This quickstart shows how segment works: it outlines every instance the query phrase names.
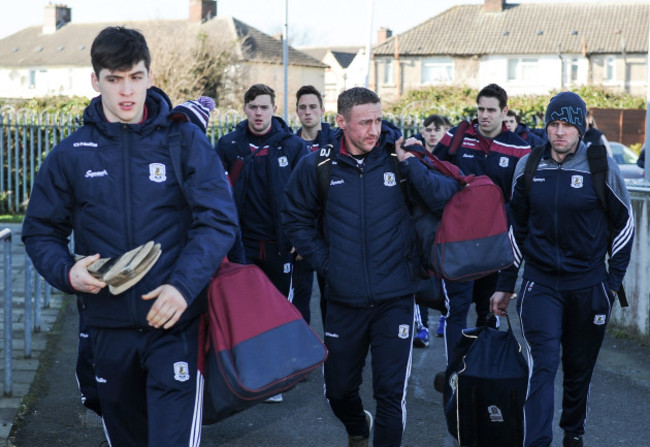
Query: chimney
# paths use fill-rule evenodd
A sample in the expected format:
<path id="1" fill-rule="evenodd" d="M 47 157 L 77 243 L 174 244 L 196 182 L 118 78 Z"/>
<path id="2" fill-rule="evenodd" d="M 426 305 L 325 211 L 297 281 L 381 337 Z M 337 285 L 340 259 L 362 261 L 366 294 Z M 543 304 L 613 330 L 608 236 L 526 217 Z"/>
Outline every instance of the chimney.
<path id="1" fill-rule="evenodd" d="M 217 13 L 217 0 L 189 0 L 189 18 L 190 22 L 197 23 L 201 23 L 216 17 Z"/>
<path id="2" fill-rule="evenodd" d="M 71 21 L 71 9 L 65 5 L 52 5 L 51 3 L 45 6 L 43 27 L 42 30 L 43 34 L 53 34 L 58 29 Z"/>
<path id="3" fill-rule="evenodd" d="M 501 12 L 504 10 L 505 6 L 506 0 L 485 0 L 484 8 L 485 12 Z"/>
<path id="4" fill-rule="evenodd" d="M 378 29 L 377 36 L 377 43 L 380 44 L 382 43 L 392 36 L 392 32 L 393 31 L 388 28 L 384 27 Z"/>

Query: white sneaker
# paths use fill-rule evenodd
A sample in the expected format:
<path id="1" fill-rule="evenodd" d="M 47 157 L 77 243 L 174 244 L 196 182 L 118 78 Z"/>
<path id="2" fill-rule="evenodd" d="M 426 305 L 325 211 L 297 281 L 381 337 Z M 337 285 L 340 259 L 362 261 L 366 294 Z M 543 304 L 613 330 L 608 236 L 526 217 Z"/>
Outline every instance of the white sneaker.
<path id="1" fill-rule="evenodd" d="M 283 396 L 281 393 L 268 398 L 263 402 L 270 403 L 279 403 L 283 402 Z"/>
<path id="2" fill-rule="evenodd" d="M 348 447 L 368 447 L 369 437 L 364 437 L 361 435 L 356 436 L 348 436 Z M 364 410 L 366 420 L 369 430 L 369 436 L 372 431 L 373 425 L 374 422 L 372 414 L 368 411 Z"/>
<path id="3" fill-rule="evenodd" d="M 369 433 L 372 433 L 373 426 L 374 424 L 374 420 L 372 415 L 368 410 L 364 410 L 365 415 L 369 430 Z"/>

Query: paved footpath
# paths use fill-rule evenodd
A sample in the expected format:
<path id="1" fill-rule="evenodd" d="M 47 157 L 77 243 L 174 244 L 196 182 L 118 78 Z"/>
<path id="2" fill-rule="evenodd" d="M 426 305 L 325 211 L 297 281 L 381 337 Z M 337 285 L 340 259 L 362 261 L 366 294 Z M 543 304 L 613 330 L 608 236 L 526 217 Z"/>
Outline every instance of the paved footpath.
<path id="1" fill-rule="evenodd" d="M 56 321 L 62 304 L 63 294 L 59 293 L 50 295 L 49 307 L 40 309 L 40 327 L 32 333 L 30 356 L 26 356 L 25 328 L 25 250 L 20 238 L 21 224 L 0 224 L 0 229 L 9 228 L 12 232 L 12 316 L 11 321 L 13 343 L 11 392 L 8 396 L 4 381 L 4 361 L 5 355 L 4 348 L 4 273 L 0 274 L 0 287 L 3 291 L 0 299 L 3 303 L 0 313 L 0 333 L 3 339 L 2 360 L 0 367 L 0 376 L 3 384 L 0 396 L 0 444 L 5 443 L 13 426 L 14 421 L 19 411 L 24 408 L 25 399 L 35 379 L 38 368 L 49 338 L 48 336 Z M 31 324 L 37 324 L 34 317 Z M 43 291 L 40 300 L 44 299 Z"/>
<path id="2" fill-rule="evenodd" d="M 74 297 L 61 295 L 51 305 L 52 312 L 60 314 L 55 325 L 53 318 L 41 334 L 47 341 L 47 349 L 35 350 L 32 361 L 32 371 L 40 360 L 42 367 L 37 377 L 26 374 L 19 388 L 27 389 L 33 380 L 33 392 L 19 418 L 7 418 L 0 439 L 0 446 L 23 447 L 81 447 L 107 446 L 99 419 L 84 409 L 79 402 L 74 373 L 77 338 L 77 316 Z M 612 447 L 621 446 L 650 447 L 650 349 L 630 340 L 615 338 L 613 329 L 607 335 L 594 376 L 590 398 L 591 410 L 584 443 L 588 447 Z M 347 438 L 341 424 L 334 418 L 323 397 L 322 374 L 316 370 L 306 380 L 284 395 L 284 402 L 279 404 L 260 404 L 216 424 L 203 427 L 202 445 L 226 447 L 335 447 L 347 445 Z M 408 420 L 403 441 L 403 447 L 457 447 L 446 432 L 440 394 L 433 390 L 432 377 L 443 368 L 444 349 L 442 339 L 433 337 L 428 348 L 414 350 L 412 375 L 408 388 Z M 369 364 L 367 360 L 362 389 L 362 396 L 367 409 L 374 411 Z M 322 334 L 318 304 L 318 291 L 312 299 L 312 323 L 317 333 Z M 553 447 L 561 446 L 561 432 L 557 425 L 560 413 L 556 406 Z M 13 406 L 7 409 L 7 415 L 15 413 L 22 402 L 15 397 L 10 400 L 2 398 L 2 402 L 13 402 Z M 562 373 L 558 373 L 556 384 L 556 405 L 560 406 Z M 432 311 L 430 327 L 434 333 L 439 313 Z M 517 319 L 513 317 L 513 329 L 521 342 Z M 476 318 L 470 314 L 470 323 Z"/>

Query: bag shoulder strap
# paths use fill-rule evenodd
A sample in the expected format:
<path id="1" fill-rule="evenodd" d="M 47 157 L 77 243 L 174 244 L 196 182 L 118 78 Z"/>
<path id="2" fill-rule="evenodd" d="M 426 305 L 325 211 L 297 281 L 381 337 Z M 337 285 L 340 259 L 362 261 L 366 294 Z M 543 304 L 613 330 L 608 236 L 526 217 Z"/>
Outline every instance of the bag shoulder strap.
<path id="1" fill-rule="evenodd" d="M 465 120 L 464 120 L 457 126 L 457 130 L 453 137 L 452 142 L 449 148 L 448 153 L 451 155 L 455 155 L 459 146 L 464 138 L 465 131 L 470 127 L 471 123 Z"/>
<path id="2" fill-rule="evenodd" d="M 538 146 L 533 148 L 528 156 L 524 169 L 523 175 L 524 189 L 524 195 L 528 197 L 532 183 L 532 180 L 539 164 L 542 158 L 546 146 Z"/>
<path id="3" fill-rule="evenodd" d="M 587 149 L 587 156 L 594 189 L 599 202 L 609 219 L 606 192 L 606 184 L 609 166 L 608 165 L 606 146 L 599 144 L 590 144 Z M 621 286 L 617 292 L 619 301 L 621 307 L 626 307 L 629 305 L 623 285 L 622 283 Z"/>
<path id="4" fill-rule="evenodd" d="M 587 155 L 589 167 L 595 192 L 602 207 L 607 214 L 608 210 L 606 196 L 606 181 L 608 173 L 608 166 L 606 146 L 598 144 L 592 144 L 587 149 Z"/>
<path id="5" fill-rule="evenodd" d="M 333 146 L 328 144 L 319 149 L 318 155 L 316 158 L 317 182 L 318 194 L 319 202 L 323 211 L 327 202 L 331 177 L 331 161 Z"/>
<path id="6" fill-rule="evenodd" d="M 392 164 L 396 180 L 401 190 L 404 197 L 405 202 L 410 212 L 412 212 L 411 207 L 410 201 L 408 198 L 406 179 L 401 176 L 399 172 L 399 160 L 395 151 L 394 146 L 386 144 L 385 149 L 389 156 Z"/>
<path id="7" fill-rule="evenodd" d="M 172 165 L 177 180 L 182 189 L 184 181 L 182 166 L 182 141 L 179 126 L 177 122 L 173 121 L 168 129 L 167 138 L 167 142 Z"/>

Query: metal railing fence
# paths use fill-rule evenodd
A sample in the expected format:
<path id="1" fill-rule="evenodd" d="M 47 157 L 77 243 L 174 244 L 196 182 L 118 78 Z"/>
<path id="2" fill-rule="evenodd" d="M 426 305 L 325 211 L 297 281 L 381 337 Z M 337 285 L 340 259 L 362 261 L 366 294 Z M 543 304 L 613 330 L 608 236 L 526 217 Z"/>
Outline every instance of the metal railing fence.
<path id="1" fill-rule="evenodd" d="M 13 214 L 22 213 L 31 193 L 36 174 L 42 162 L 55 145 L 78 129 L 82 124 L 80 115 L 52 112 L 34 113 L 6 109 L 0 111 L 0 214 Z M 233 130 L 245 116 L 233 111 L 213 113 L 207 133 L 213 147 L 221 136 Z M 385 113 L 384 118 L 400 128 L 405 137 L 411 136 L 417 133 L 421 118 L 417 116 L 395 116 Z M 297 117 L 293 117 L 289 124 L 294 131 L 301 127 Z M 328 120 L 332 123 L 333 117 L 329 116 Z"/>
<path id="2" fill-rule="evenodd" d="M 4 304 L 3 308 L 4 324 L 3 352 L 4 356 L 4 396 L 12 396 L 12 374 L 13 370 L 12 325 L 12 263 L 12 232 L 8 227 L 0 231 L 0 239 L 3 244 L 3 258 L 4 288 Z"/>

